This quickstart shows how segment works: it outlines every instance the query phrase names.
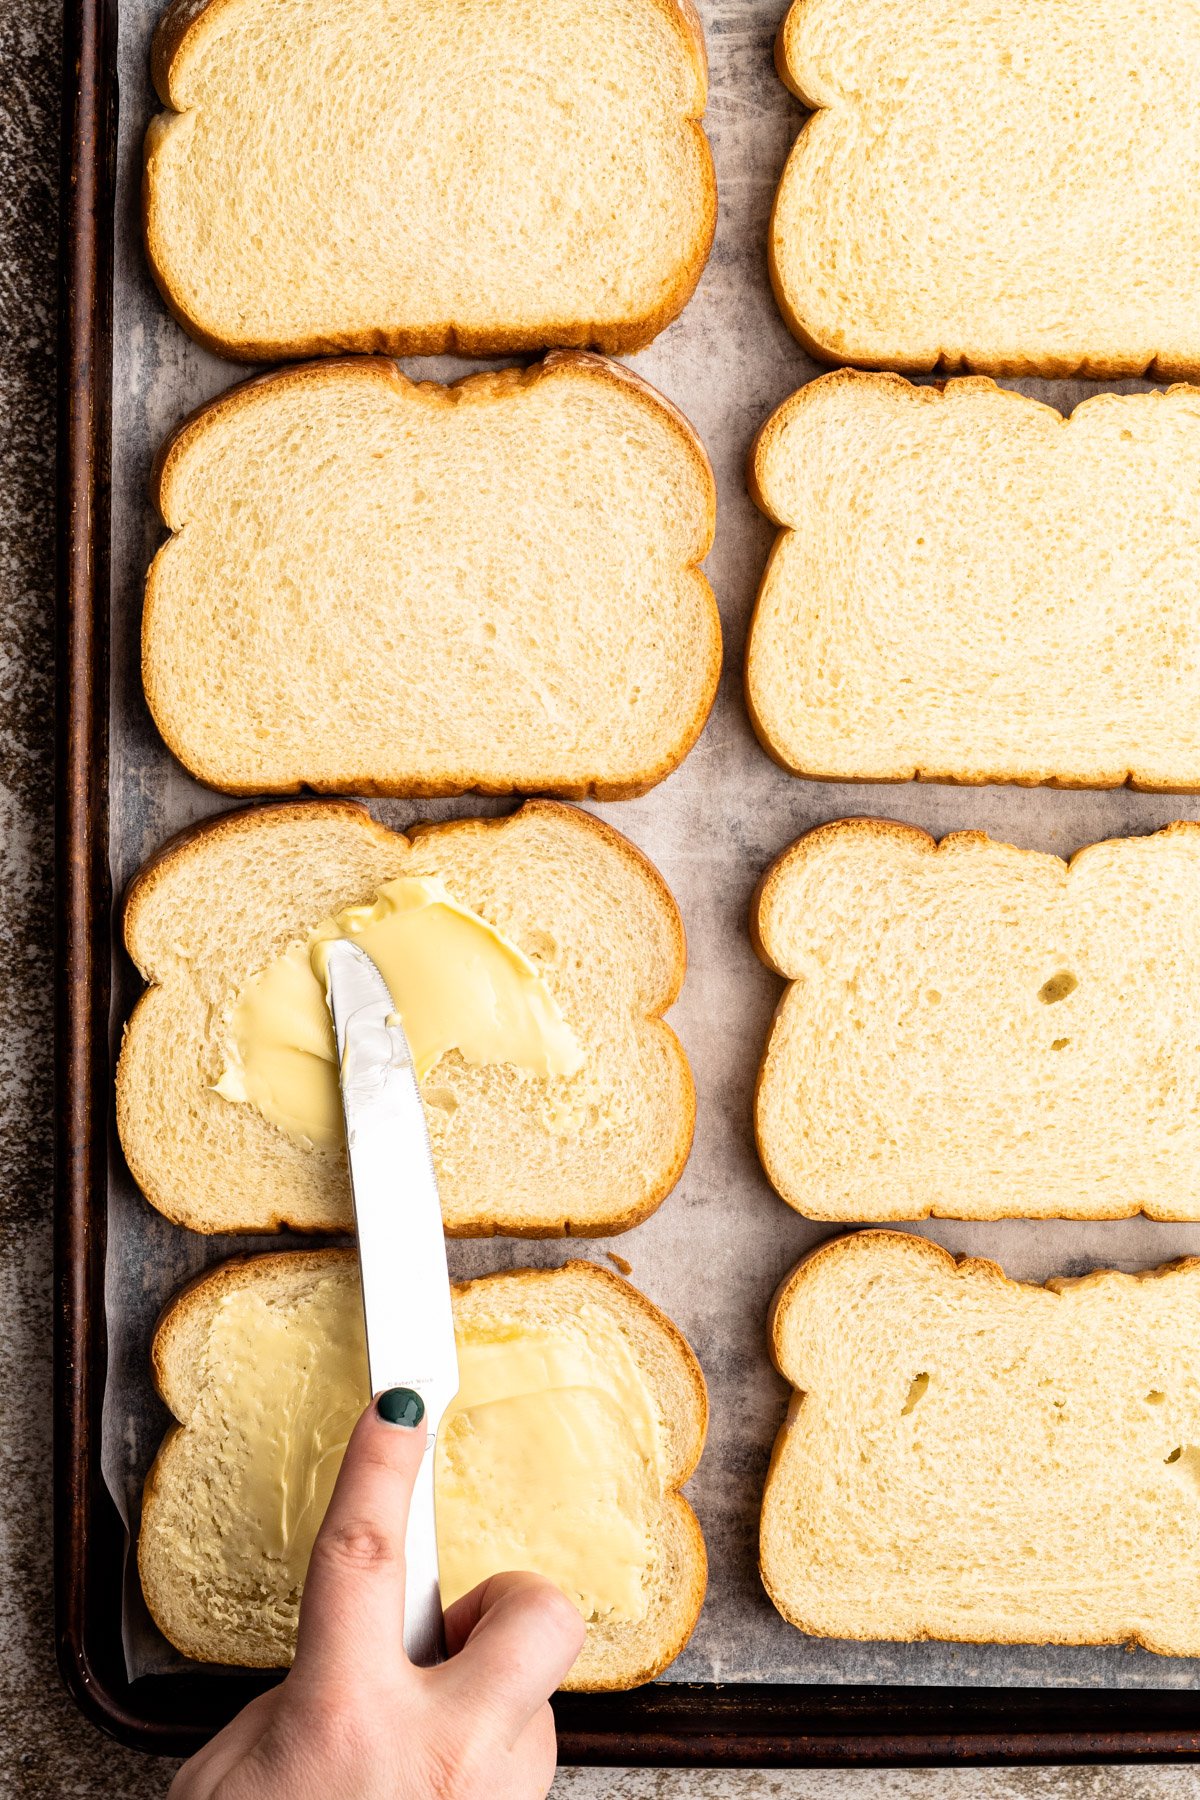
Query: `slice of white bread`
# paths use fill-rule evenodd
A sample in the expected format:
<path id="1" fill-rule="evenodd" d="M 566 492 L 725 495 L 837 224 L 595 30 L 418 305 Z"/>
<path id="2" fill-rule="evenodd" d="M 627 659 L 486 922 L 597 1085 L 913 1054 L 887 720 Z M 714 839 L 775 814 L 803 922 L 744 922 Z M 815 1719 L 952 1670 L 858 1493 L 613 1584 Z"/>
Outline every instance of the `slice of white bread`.
<path id="1" fill-rule="evenodd" d="M 811 1218 L 844 1220 L 1031 1217 L 1121 1218 L 1141 1211 L 1160 1220 L 1200 1220 L 1200 853 L 1200 824 L 1178 822 L 1148 837 L 1110 840 L 1085 847 L 1069 862 L 960 831 L 939 842 L 915 827 L 878 819 L 842 819 L 808 832 L 767 869 L 752 904 L 751 932 L 760 957 L 789 982 L 774 1017 L 758 1078 L 754 1121 L 763 1168 L 785 1201 Z"/>
<path id="2" fill-rule="evenodd" d="M 1179 377 L 1200 372 L 1200 233 L 1193 198 L 1200 180 L 1200 19 L 1191 8 L 1172 8 L 1170 19 L 1112 0 L 1060 0 L 997 8 L 989 1 L 794 0 L 776 39 L 776 65 L 786 86 L 816 112 L 801 132 L 779 184 L 770 227 L 770 271 L 787 325 L 811 353 L 823 359 L 910 371 L 970 369 L 995 375 Z"/>
<path id="3" fill-rule="evenodd" d="M 215 1365 L 222 1308 L 231 1297 L 253 1288 L 273 1326 L 311 1342 L 314 1316 L 335 1344 L 361 1346 L 362 1322 L 356 1259 L 351 1251 L 324 1250 L 263 1256 L 224 1263 L 182 1291 L 166 1309 L 156 1331 L 152 1355 L 155 1384 L 179 1423 L 169 1433 L 147 1478 L 138 1547 L 139 1571 L 148 1606 L 164 1634 L 186 1655 L 204 1661 L 264 1667 L 286 1666 L 292 1660 L 303 1572 L 289 1565 L 297 1553 L 271 1554 L 260 1525 L 247 1514 L 244 1485 L 257 1443 L 295 1425 L 272 1410 L 229 1404 L 237 1372 Z M 459 1338 L 515 1336 L 526 1330 L 570 1346 L 599 1313 L 631 1352 L 658 1419 L 658 1472 L 645 1471 L 647 1554 L 642 1580 L 644 1612 L 640 1619 L 590 1618 L 583 1650 L 564 1686 L 576 1690 L 625 1688 L 654 1678 L 679 1654 L 695 1626 L 706 1588 L 706 1549 L 695 1515 L 678 1491 L 698 1463 L 707 1425 L 707 1396 L 701 1367 L 677 1328 L 629 1283 L 589 1262 L 573 1261 L 556 1270 L 524 1269 L 453 1285 L 455 1316 Z M 367 1397 L 320 1390 L 301 1349 L 290 1355 L 284 1337 L 263 1353 L 280 1355 L 276 1381 L 264 1383 L 280 1401 L 299 1398 L 305 1419 L 338 1415 L 336 1462 L 347 1430 Z M 317 1522 L 306 1527 L 303 1565 Z"/>
<path id="4" fill-rule="evenodd" d="M 1200 1259 L 1190 1258 L 1131 1275 L 1108 1270 L 1038 1286 L 1010 1282 L 994 1261 L 955 1258 L 937 1244 L 895 1232 L 869 1231 L 834 1240 L 811 1253 L 782 1283 L 771 1310 L 767 1340 L 777 1369 L 796 1390 L 769 1466 L 761 1519 L 760 1566 L 766 1590 L 784 1618 L 807 1633 L 835 1638 L 1027 1643 L 1126 1643 L 1176 1657 L 1200 1655 Z"/>
<path id="5" fill-rule="evenodd" d="M 149 707 L 169 747 L 198 779 L 231 793 L 325 791 L 407 795 L 532 791 L 616 800 L 642 793 L 679 764 L 701 731 L 715 694 L 721 659 L 720 618 L 699 564 L 712 545 L 716 493 L 701 441 L 677 409 L 620 364 L 577 352 L 557 352 L 535 367 L 472 376 L 452 387 L 411 383 L 389 359 L 343 359 L 291 368 L 237 387 L 197 411 L 162 446 L 151 487 L 171 536 L 149 569 L 143 625 L 143 679 Z"/>
<path id="6" fill-rule="evenodd" d="M 165 107 L 147 130 L 143 190 L 145 241 L 152 273 L 178 322 L 209 350 L 247 362 L 309 356 L 343 350 L 481 355 L 570 345 L 626 353 L 646 345 L 686 305 L 707 259 L 715 226 L 716 190 L 709 147 L 701 125 L 708 84 L 703 32 L 689 0 L 289 0 L 174 0 L 159 22 L 151 65 Z"/>
<path id="7" fill-rule="evenodd" d="M 422 1083 L 446 1229 L 450 1235 L 597 1235 L 625 1230 L 652 1212 L 683 1172 L 694 1123 L 694 1088 L 683 1048 L 659 1015 L 678 998 L 687 956 L 679 911 L 657 871 L 628 840 L 588 814 L 555 802 L 530 802 L 505 820 L 466 819 L 394 834 L 354 802 L 318 801 L 252 808 L 219 817 L 174 838 L 133 880 L 124 907 L 125 946 L 149 985 L 127 1024 L 117 1076 L 117 1120 L 125 1159 L 151 1204 L 176 1223 L 202 1232 L 350 1229 L 352 1212 L 344 1150 L 315 1149 L 280 1130 L 250 1105 L 233 1103 L 212 1091 L 223 1070 L 232 1003 L 240 987 L 319 923 L 347 905 L 371 902 L 380 883 L 402 876 L 442 875 L 450 896 L 504 933 L 535 964 L 586 1058 L 578 1075 L 542 1078 L 510 1065 L 473 1066 L 454 1049 L 441 1058 Z"/>
<path id="8" fill-rule="evenodd" d="M 748 480 L 754 501 L 781 527 L 758 596 L 747 648 L 746 691 L 751 720 L 768 754 L 793 773 L 824 780 L 1011 782 L 1178 791 L 1200 789 L 1200 467 L 1200 388 L 1090 398 L 1065 421 L 1057 411 L 978 377 L 920 388 L 895 375 L 844 370 L 821 377 L 793 394 L 765 423 L 752 449 Z"/>

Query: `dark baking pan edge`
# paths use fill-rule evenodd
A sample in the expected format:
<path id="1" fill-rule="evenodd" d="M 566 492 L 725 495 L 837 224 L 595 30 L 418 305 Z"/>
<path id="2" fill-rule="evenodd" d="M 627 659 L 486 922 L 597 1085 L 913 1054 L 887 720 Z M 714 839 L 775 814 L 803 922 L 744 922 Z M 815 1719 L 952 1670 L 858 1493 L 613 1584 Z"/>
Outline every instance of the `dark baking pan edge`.
<path id="1" fill-rule="evenodd" d="M 206 1672 L 126 1681 L 120 1626 L 124 1533 L 99 1465 L 106 1350 L 103 1314 L 109 1070 L 110 895 L 107 832 L 109 478 L 116 77 L 116 0 L 67 0 L 65 8 L 63 196 L 60 314 L 57 848 L 57 1115 L 55 1331 L 55 1617 L 59 1667 L 85 1716 L 124 1743 L 169 1756 L 190 1753 L 277 1676 Z M 1170 1691 L 661 1684 L 627 1694 L 555 1697 L 563 1764 L 766 1767 L 1200 1761 L 1200 1695 Z"/>

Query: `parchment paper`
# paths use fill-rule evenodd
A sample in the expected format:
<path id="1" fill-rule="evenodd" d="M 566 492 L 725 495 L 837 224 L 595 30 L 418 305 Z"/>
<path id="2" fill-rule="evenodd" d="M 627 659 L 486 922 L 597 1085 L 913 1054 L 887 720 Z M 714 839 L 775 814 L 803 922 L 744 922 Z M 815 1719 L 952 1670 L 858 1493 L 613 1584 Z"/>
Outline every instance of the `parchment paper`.
<path id="1" fill-rule="evenodd" d="M 1200 1663 L 1114 1649 L 852 1643 L 808 1638 L 781 1622 L 756 1575 L 756 1517 L 771 1444 L 785 1413 L 787 1390 L 765 1358 L 764 1321 L 771 1292 L 802 1252 L 833 1229 L 803 1220 L 774 1195 L 759 1168 L 751 1133 L 751 1091 L 769 1020 L 782 986 L 754 957 L 745 928 L 752 887 L 772 855 L 816 822 L 864 810 L 918 823 L 937 835 L 965 827 L 1064 855 L 1100 837 L 1147 831 L 1200 810 L 1189 798 L 988 788 L 807 784 L 784 775 L 756 744 L 741 699 L 742 650 L 752 601 L 774 531 L 745 495 L 742 466 L 755 429 L 784 396 L 819 372 L 784 328 L 769 290 L 764 246 L 772 194 L 804 113 L 775 76 L 771 49 L 785 0 L 701 0 L 712 72 L 707 124 L 717 166 L 721 217 L 711 261 L 687 312 L 632 364 L 685 411 L 705 440 L 720 486 L 717 543 L 707 565 L 725 625 L 725 675 L 706 731 L 682 769 L 641 801 L 591 807 L 636 841 L 659 866 L 684 911 L 689 943 L 689 979 L 671 1018 L 690 1055 L 699 1091 L 695 1149 L 680 1185 L 647 1223 L 615 1240 L 542 1242 L 497 1239 L 450 1244 L 451 1271 L 459 1277 L 616 1251 L 633 1265 L 633 1281 L 676 1321 L 698 1353 L 709 1383 L 713 1421 L 702 1465 L 687 1490 L 704 1528 L 712 1568 L 707 1602 L 694 1638 L 669 1673 L 674 1680 L 1200 1687 Z M 150 721 L 140 692 L 138 640 L 143 574 L 164 533 L 146 498 L 150 463 L 163 436 L 187 411 L 249 372 L 200 351 L 166 314 L 142 262 L 138 221 L 141 135 L 157 104 L 148 79 L 148 51 L 158 0 L 121 0 L 121 117 L 115 329 L 113 494 L 112 863 L 115 893 L 170 832 L 232 804 L 198 787 L 167 754 Z M 103 1448 L 105 1476 L 128 1524 L 136 1531 L 141 1484 L 169 1418 L 149 1383 L 147 1353 L 156 1313 L 185 1278 L 230 1254 L 284 1247 L 295 1239 L 202 1238 L 172 1227 L 145 1203 L 114 1152 L 107 1275 L 109 1368 Z M 991 1255 L 1014 1277 L 1034 1279 L 1109 1265 L 1132 1270 L 1200 1249 L 1200 1228 L 1137 1220 L 1114 1223 L 932 1223 L 913 1227 L 955 1250 Z M 131 1676 L 185 1665 L 148 1620 L 130 1559 L 124 1637 Z M 371 805 L 388 824 L 508 811 L 510 802 L 468 800 Z M 1093 391 L 1143 391 L 1149 383 L 1009 383 L 1067 411 Z M 123 952 L 114 949 L 113 1046 L 141 984 Z M 446 381 L 482 365 L 446 358 L 406 362 L 409 375 Z"/>

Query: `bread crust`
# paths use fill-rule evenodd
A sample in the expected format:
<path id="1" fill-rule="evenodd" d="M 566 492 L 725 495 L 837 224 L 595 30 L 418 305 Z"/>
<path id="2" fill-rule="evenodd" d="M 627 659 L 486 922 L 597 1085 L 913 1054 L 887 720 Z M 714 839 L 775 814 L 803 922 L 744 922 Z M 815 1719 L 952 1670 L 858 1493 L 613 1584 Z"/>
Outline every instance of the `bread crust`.
<path id="1" fill-rule="evenodd" d="M 767 866 L 755 887 L 750 906 L 749 932 L 753 948 L 763 964 L 787 983 L 774 1011 L 755 1079 L 753 1110 L 756 1148 L 766 1177 L 789 1206 L 809 1218 L 850 1223 L 842 1208 L 814 1211 L 812 1197 L 779 1162 L 769 1140 L 763 1092 L 778 1038 L 786 1026 L 785 1007 L 797 973 L 786 966 L 773 933 L 772 911 L 801 864 L 833 843 L 860 840 L 877 845 L 899 844 L 922 855 L 941 853 L 945 847 L 990 843 L 989 833 L 977 830 L 950 832 L 939 840 L 914 824 L 868 815 L 851 815 L 815 826 L 788 846 Z M 1137 1200 L 1090 1212 L 1073 1207 L 1068 1213 L 1036 1210 L 1031 1204 L 1020 1208 L 1003 1202 L 944 1205 L 932 1200 L 916 1205 L 904 1218 L 967 1218 L 985 1223 L 1012 1217 L 1068 1217 L 1079 1220 L 1128 1218 L 1141 1214 L 1160 1222 L 1196 1222 L 1196 1208 L 1160 1201 L 1152 1205 Z M 1067 858 L 1008 844 L 1001 846 L 1009 855 L 1058 863 L 1065 873 L 1110 845 L 1126 843 L 1128 838 L 1114 837 L 1083 846 Z M 1200 836 L 1200 822 L 1180 819 L 1150 834 L 1150 838 Z"/>
<path id="2" fill-rule="evenodd" d="M 650 1644 L 625 1646 L 624 1660 L 610 1667 L 593 1629 L 575 1671 L 563 1682 L 563 1691 L 619 1691 L 654 1679 L 683 1651 L 699 1616 L 707 1586 L 707 1556 L 699 1522 L 679 1490 L 694 1471 L 703 1449 L 708 1423 L 708 1397 L 703 1372 L 689 1344 L 672 1321 L 631 1283 L 587 1260 L 573 1259 L 555 1269 L 518 1268 L 450 1285 L 453 1298 L 460 1303 L 512 1288 L 518 1307 L 523 1293 L 574 1282 L 584 1284 L 588 1299 L 605 1307 L 619 1322 L 631 1317 L 666 1344 L 691 1394 L 691 1412 L 668 1411 L 666 1397 L 659 1393 L 659 1406 L 672 1433 L 675 1456 L 664 1483 L 664 1537 L 681 1564 L 681 1587 L 672 1591 L 673 1608 L 661 1637 Z M 173 1447 L 187 1427 L 184 1415 L 196 1401 L 187 1384 L 188 1340 L 206 1332 L 222 1300 L 252 1280 L 293 1284 L 296 1274 L 314 1277 L 357 1264 L 355 1250 L 336 1248 L 238 1257 L 199 1274 L 168 1302 L 156 1324 L 151 1353 L 152 1375 L 157 1392 L 175 1415 L 145 1481 L 138 1557 L 147 1603 L 161 1629 L 185 1656 L 209 1661 L 212 1647 L 183 1629 L 154 1588 L 152 1573 L 140 1554 L 157 1507 L 168 1504 Z M 653 1370 L 643 1365 L 644 1376 L 653 1382 Z"/>
<path id="3" fill-rule="evenodd" d="M 876 1227 L 835 1236 L 810 1249 L 784 1278 L 772 1299 L 767 1318 L 767 1349 L 774 1368 L 793 1388 L 788 1414 L 775 1439 L 764 1489 L 762 1508 L 764 1519 L 773 1486 L 784 1478 L 782 1464 L 790 1435 L 806 1400 L 788 1369 L 783 1344 L 790 1309 L 803 1302 L 805 1289 L 822 1263 L 876 1257 L 883 1243 L 914 1262 L 942 1272 L 960 1271 L 996 1284 L 999 1288 L 1058 1293 L 1081 1282 L 1129 1279 L 1117 1270 L 1100 1268 L 1083 1277 L 1049 1277 L 1044 1283 L 1012 1281 L 994 1259 L 952 1253 L 936 1242 L 905 1231 Z M 852 1621 L 844 1621 L 839 1635 L 855 1641 L 962 1642 L 970 1643 L 1096 1645 L 1124 1642 L 1127 1646 L 1165 1655 L 1188 1654 L 1147 1630 L 1120 1636 L 1095 1631 L 1090 1635 L 1039 1630 L 1036 1636 L 1002 1628 L 984 1633 L 921 1630 L 908 1634 L 873 1632 L 856 1627 Z M 827 1635 L 821 1622 L 807 1618 L 775 1581 L 762 1548 L 764 1533 L 760 1538 L 759 1572 L 766 1592 L 781 1616 L 797 1629 L 815 1635 Z M 1149 1281 L 1200 1268 L 1200 1257 L 1182 1256 L 1134 1273 L 1137 1280 Z"/>
<path id="4" fill-rule="evenodd" d="M 535 1239 L 576 1236 L 599 1237 L 617 1235 L 641 1223 L 658 1208 L 680 1179 L 689 1157 L 695 1124 L 695 1087 L 687 1057 L 674 1032 L 661 1016 L 678 999 L 686 972 L 687 946 L 682 916 L 660 872 L 639 848 L 604 821 L 556 800 L 529 800 L 507 817 L 418 824 L 396 833 L 372 819 L 365 806 L 356 801 L 324 800 L 267 803 L 234 811 L 188 826 L 168 839 L 129 881 L 121 908 L 123 940 L 130 957 L 141 970 L 139 935 L 141 918 L 164 880 L 214 841 L 291 827 L 297 818 L 323 819 L 338 815 L 386 846 L 403 837 L 410 844 L 439 835 L 502 830 L 518 818 L 564 820 L 627 866 L 653 891 L 672 947 L 670 976 L 661 991 L 650 996 L 646 1018 L 671 1053 L 682 1092 L 660 1178 L 644 1196 L 613 1208 L 603 1219 L 534 1222 L 502 1201 L 486 1224 L 446 1222 L 447 1237 L 515 1236 Z M 151 1205 L 171 1221 L 188 1229 L 201 1229 L 173 1185 L 163 1186 L 154 1164 L 141 1155 L 137 1096 L 132 1089 L 123 1047 L 139 1029 L 139 1014 L 159 988 L 151 979 L 126 1022 L 116 1080 L 117 1131 L 130 1171 Z M 346 1218 L 327 1212 L 318 1217 L 295 1217 L 283 1206 L 267 1221 L 260 1215 L 228 1219 L 208 1228 L 232 1234 L 283 1231 L 335 1232 L 347 1229 Z"/>
<path id="5" fill-rule="evenodd" d="M 976 772 L 939 766 L 931 770 L 912 760 L 894 764 L 886 773 L 849 776 L 844 768 L 798 764 L 776 743 L 755 702 L 754 690 L 758 668 L 758 626 L 770 592 L 774 562 L 796 530 L 774 510 L 766 493 L 766 464 L 771 448 L 804 412 L 822 404 L 829 391 L 843 388 L 865 397 L 889 393 L 899 404 L 938 405 L 948 386 L 946 379 L 918 387 L 896 373 L 841 366 L 795 390 L 768 417 L 756 432 L 746 459 L 746 487 L 756 507 L 779 528 L 758 587 L 747 636 L 743 672 L 743 694 L 750 721 L 762 748 L 775 764 L 798 779 L 820 782 L 855 782 L 865 786 L 917 782 L 971 787 L 999 784 L 1070 791 L 1127 788 L 1134 792 L 1191 794 L 1200 792 L 1200 772 L 1194 781 L 1163 783 L 1146 780 L 1127 767 L 1119 776 L 1098 768 L 1032 775 L 1026 769 L 1000 761 Z M 955 378 L 955 390 L 992 394 L 1003 404 L 1022 411 L 1035 410 L 1049 413 L 1063 427 L 1093 402 L 1085 400 L 1068 415 L 1048 404 L 1000 387 L 988 374 Z M 1166 394 L 1197 392 L 1189 383 L 1174 382 Z"/>
<path id="6" fill-rule="evenodd" d="M 411 383 L 392 357 L 345 355 L 291 365 L 246 379 L 192 410 L 164 440 L 152 465 L 149 497 L 169 530 L 174 476 L 196 440 L 266 394 L 290 386 L 319 387 L 348 378 L 417 396 L 428 406 L 452 406 L 482 392 L 495 397 L 565 375 L 586 377 L 631 393 L 656 414 L 667 416 L 707 495 L 701 552 L 686 568 L 696 571 L 711 549 L 715 530 L 717 494 L 711 463 L 696 430 L 676 406 L 639 375 L 606 357 L 578 350 L 556 350 L 534 365 L 473 374 L 446 385 L 431 382 Z M 195 778 L 213 790 L 239 797 L 310 792 L 396 798 L 460 797 L 470 792 L 494 798 L 532 792 L 568 801 L 619 801 L 643 796 L 679 766 L 699 740 L 715 700 L 722 664 L 722 632 L 716 600 L 706 582 L 704 640 L 695 646 L 703 660 L 704 681 L 690 715 L 679 722 L 675 744 L 631 779 L 614 780 L 599 769 L 579 781 L 548 782 L 532 769 L 527 780 L 463 782 L 449 775 L 432 779 L 381 778 L 370 767 L 352 759 L 335 775 L 315 780 L 301 774 L 293 781 L 230 783 L 190 754 L 174 729 L 151 654 L 161 596 L 157 557 L 147 576 L 142 625 L 142 675 L 147 704 L 168 749 Z"/>
<path id="7" fill-rule="evenodd" d="M 142 235 L 150 272 L 167 309 L 183 330 L 209 352 L 233 361 L 256 363 L 322 357 L 343 352 L 408 356 L 452 355 L 482 357 L 536 353 L 554 347 L 595 350 L 611 356 L 633 354 L 649 345 L 685 308 L 696 288 L 711 251 L 717 220 L 717 189 L 711 149 L 700 121 L 707 99 L 708 65 L 703 27 L 693 0 L 644 0 L 669 21 L 691 63 L 698 89 L 698 111 L 684 120 L 694 138 L 703 169 L 703 205 L 695 235 L 660 301 L 646 313 L 605 325 L 579 318 L 549 318 L 540 327 L 462 330 L 451 321 L 421 328 L 385 327 L 310 336 L 302 339 L 260 338 L 231 339 L 209 330 L 178 294 L 153 227 L 151 162 L 164 114 L 151 121 L 144 140 L 141 194 Z M 176 114 L 171 95 L 176 65 L 185 54 L 194 52 L 219 23 L 222 14 L 239 6 L 242 0 L 173 0 L 160 19 L 153 41 L 151 67 L 155 89 L 166 107 Z"/>

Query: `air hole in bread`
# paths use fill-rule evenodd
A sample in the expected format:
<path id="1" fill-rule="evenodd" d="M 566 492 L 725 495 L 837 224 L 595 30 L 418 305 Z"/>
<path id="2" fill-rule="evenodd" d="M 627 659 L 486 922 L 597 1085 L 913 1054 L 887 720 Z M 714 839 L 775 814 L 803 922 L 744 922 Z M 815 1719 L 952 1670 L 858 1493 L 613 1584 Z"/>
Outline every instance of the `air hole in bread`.
<path id="1" fill-rule="evenodd" d="M 1068 970 L 1060 970 L 1050 977 L 1039 990 L 1038 998 L 1044 1004 L 1050 1005 L 1062 1001 L 1075 991 L 1079 984 L 1076 976 Z"/>
<path id="2" fill-rule="evenodd" d="M 422 1097 L 427 1106 L 432 1106 L 450 1115 L 457 1111 L 458 1101 L 453 1091 L 447 1087 L 439 1087 L 423 1091 Z"/>
<path id="3" fill-rule="evenodd" d="M 1064 1037 L 1053 1040 L 1051 1047 L 1055 1052 L 1068 1046 L 1070 1042 L 1069 1037 Z"/>
<path id="4" fill-rule="evenodd" d="M 554 964 L 559 960 L 560 954 L 559 946 L 555 938 L 547 931 L 538 929 L 531 929 L 522 933 L 522 947 L 531 959 L 539 963 Z"/>
<path id="5" fill-rule="evenodd" d="M 940 1003 L 942 997 L 939 991 L 931 989 L 926 991 L 926 998 L 929 1003 L 935 1005 Z"/>
<path id="6" fill-rule="evenodd" d="M 1186 1444 L 1178 1447 L 1164 1459 L 1167 1464 L 1176 1466 L 1176 1479 L 1182 1479 L 1193 1492 L 1200 1496 L 1200 1446 Z"/>
<path id="7" fill-rule="evenodd" d="M 1166 1399 L 1165 1391 L 1151 1390 L 1145 1395 L 1145 1403 L 1152 1405 L 1160 1405 L 1164 1403 Z"/>
<path id="8" fill-rule="evenodd" d="M 928 1373 L 919 1373 L 911 1382 L 905 1404 L 901 1410 L 901 1417 L 911 1414 L 926 1392 L 928 1387 L 930 1378 Z"/>

